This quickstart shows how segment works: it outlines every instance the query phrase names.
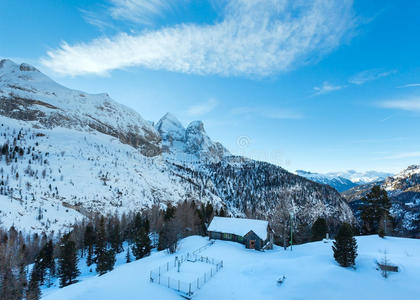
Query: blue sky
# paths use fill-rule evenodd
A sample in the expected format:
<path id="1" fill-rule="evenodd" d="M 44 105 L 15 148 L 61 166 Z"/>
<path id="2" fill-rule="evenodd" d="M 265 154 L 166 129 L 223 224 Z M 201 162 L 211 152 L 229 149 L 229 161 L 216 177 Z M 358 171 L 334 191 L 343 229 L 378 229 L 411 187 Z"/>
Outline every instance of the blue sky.
<path id="1" fill-rule="evenodd" d="M 137 110 L 144 118 L 155 122 L 169 110 L 185 124 L 197 119 L 203 120 L 207 131 L 212 138 L 221 142 L 234 153 L 272 162 L 290 170 L 303 169 L 317 172 L 340 171 L 349 169 L 397 172 L 411 164 L 420 163 L 420 1 L 361 0 L 349 1 L 211 0 L 207 1 L 179 0 L 148 0 L 59 1 L 1 0 L 0 5 L 0 57 L 31 63 L 63 85 L 93 93 L 107 92 L 117 101 Z"/>

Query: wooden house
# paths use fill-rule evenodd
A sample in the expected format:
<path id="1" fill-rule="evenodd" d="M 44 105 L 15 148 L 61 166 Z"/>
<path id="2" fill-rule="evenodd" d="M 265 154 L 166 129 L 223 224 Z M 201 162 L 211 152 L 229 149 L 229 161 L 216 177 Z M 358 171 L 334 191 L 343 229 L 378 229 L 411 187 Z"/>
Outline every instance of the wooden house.
<path id="1" fill-rule="evenodd" d="M 207 230 L 210 239 L 218 239 L 238 242 L 244 244 L 246 248 L 259 250 L 270 249 L 272 248 L 272 241 L 273 235 L 268 223 L 268 221 L 262 220 L 239 218 L 217 217 L 216 215 L 211 222 Z"/>

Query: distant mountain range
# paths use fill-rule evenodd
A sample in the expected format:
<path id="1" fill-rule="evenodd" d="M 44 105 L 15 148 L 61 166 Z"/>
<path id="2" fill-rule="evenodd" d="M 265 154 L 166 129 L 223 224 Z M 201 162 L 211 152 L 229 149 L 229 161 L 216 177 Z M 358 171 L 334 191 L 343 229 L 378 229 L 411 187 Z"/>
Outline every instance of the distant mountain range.
<path id="1" fill-rule="evenodd" d="M 327 218 L 333 226 L 344 221 L 354 223 L 355 219 L 351 210 L 345 199 L 334 189 L 291 173 L 278 166 L 233 155 L 220 143 L 212 141 L 206 133 L 202 121 L 194 121 L 185 127 L 171 114 L 166 114 L 155 124 L 142 118 L 137 112 L 113 100 L 106 94 L 93 95 L 61 86 L 32 66 L 25 64 L 18 65 L 10 60 L 0 60 L 0 225 L 4 227 L 14 226 L 19 229 L 31 232 L 66 230 L 76 220 L 95 213 L 119 213 L 146 208 L 157 205 L 163 208 L 168 204 L 188 200 L 204 203 L 211 202 L 216 209 L 223 207 L 228 214 L 235 216 L 256 216 L 278 222 L 280 214 L 287 219 L 292 211 L 296 218 L 296 229 L 308 228 L 320 216 Z"/>
<path id="2" fill-rule="evenodd" d="M 329 185 L 335 188 L 339 192 L 343 192 L 357 186 L 382 181 L 393 174 L 384 172 L 372 171 L 363 172 L 359 172 L 352 170 L 341 172 L 332 172 L 324 174 L 310 172 L 301 170 L 297 170 L 296 174 L 316 182 Z"/>
<path id="3" fill-rule="evenodd" d="M 405 235 L 409 234 L 416 236 L 420 230 L 420 165 L 412 165 L 407 168 L 396 175 L 387 177 L 385 180 L 378 182 L 356 186 L 342 193 L 355 211 L 362 204 L 361 199 L 370 191 L 374 184 L 378 184 L 387 191 L 392 203 L 391 213 L 395 220 L 397 230 L 400 234 Z"/>

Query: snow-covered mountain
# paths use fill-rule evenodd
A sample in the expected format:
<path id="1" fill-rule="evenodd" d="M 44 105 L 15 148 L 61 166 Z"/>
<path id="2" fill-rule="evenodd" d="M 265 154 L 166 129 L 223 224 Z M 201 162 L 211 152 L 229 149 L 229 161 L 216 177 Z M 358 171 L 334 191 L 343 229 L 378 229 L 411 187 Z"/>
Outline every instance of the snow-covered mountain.
<path id="1" fill-rule="evenodd" d="M 313 173 L 301 170 L 297 170 L 296 173 L 298 175 L 306 178 L 315 182 L 328 185 L 334 188 L 339 192 L 342 192 L 351 188 L 358 185 L 350 180 L 340 176 L 331 175 L 325 174 Z"/>
<path id="2" fill-rule="evenodd" d="M 214 162 L 218 162 L 223 158 L 231 155 L 229 151 L 218 142 L 214 142 L 209 138 L 204 129 L 204 124 L 200 121 L 191 122 L 185 129 L 183 126 L 174 115 L 168 113 L 161 118 L 155 127 L 162 138 L 163 144 L 162 142 L 163 156 L 167 159 L 186 162 L 195 162 L 199 161 Z"/>
<path id="3" fill-rule="evenodd" d="M 137 112 L 114 101 L 106 94 L 98 94 L 94 95 L 75 90 L 69 89 L 58 84 L 32 66 L 25 64 L 18 65 L 10 60 L 5 59 L 0 61 L 0 112 L 4 116 L 25 121 L 36 122 L 39 128 L 65 127 L 89 132 L 96 131 L 118 138 L 121 142 L 140 149 L 145 156 L 155 156 L 161 152 L 160 136 L 151 123 L 144 120 Z"/>
<path id="4" fill-rule="evenodd" d="M 386 178 L 393 175 L 390 173 L 374 171 L 359 172 L 352 170 L 341 172 L 331 172 L 323 174 L 318 173 L 314 173 L 302 170 L 297 170 L 296 174 L 316 182 L 329 185 L 335 188 L 339 192 L 343 192 L 352 188 L 356 186 L 371 183 L 382 181 Z"/>
<path id="5" fill-rule="evenodd" d="M 392 203 L 392 207 L 391 212 L 397 224 L 397 228 L 403 233 L 417 230 L 416 220 L 420 219 L 420 165 L 413 165 L 393 176 L 387 177 L 384 181 L 368 184 L 358 186 L 342 193 L 342 194 L 353 207 L 359 205 L 361 199 L 370 191 L 374 184 L 378 184 L 387 191 Z"/>
<path id="6" fill-rule="evenodd" d="M 28 231 L 59 230 L 71 225 L 74 221 L 95 212 L 110 213 L 137 210 L 155 205 L 163 207 L 168 203 L 194 199 L 198 202 L 210 202 L 217 208 L 224 207 L 232 215 L 255 215 L 275 219 L 280 210 L 287 216 L 293 210 L 300 228 L 310 225 L 318 216 L 325 216 L 333 224 L 343 221 L 354 222 L 354 217 L 345 200 L 332 188 L 312 182 L 271 164 L 233 156 L 219 143 L 212 141 L 205 132 L 203 123 L 197 120 L 185 127 L 172 114 L 166 114 L 156 125 L 143 119 L 138 113 L 114 101 L 106 94 L 92 95 L 61 86 L 28 64 L 18 65 L 9 60 L 0 60 L 0 139 L 1 154 L 0 169 L 0 221 L 2 226 L 8 227 L 12 225 Z"/>

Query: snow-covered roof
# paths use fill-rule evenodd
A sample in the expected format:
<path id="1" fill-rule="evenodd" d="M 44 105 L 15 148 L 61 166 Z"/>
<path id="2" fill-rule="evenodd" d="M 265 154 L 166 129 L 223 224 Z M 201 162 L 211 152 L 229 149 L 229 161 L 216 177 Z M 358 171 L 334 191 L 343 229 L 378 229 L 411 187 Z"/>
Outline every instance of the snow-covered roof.
<path id="1" fill-rule="evenodd" d="M 268 221 L 252 219 L 237 218 L 219 217 L 215 216 L 209 226 L 208 231 L 234 234 L 240 236 L 245 236 L 248 232 L 252 230 L 255 234 L 263 240 L 267 240 L 267 235 Z"/>

